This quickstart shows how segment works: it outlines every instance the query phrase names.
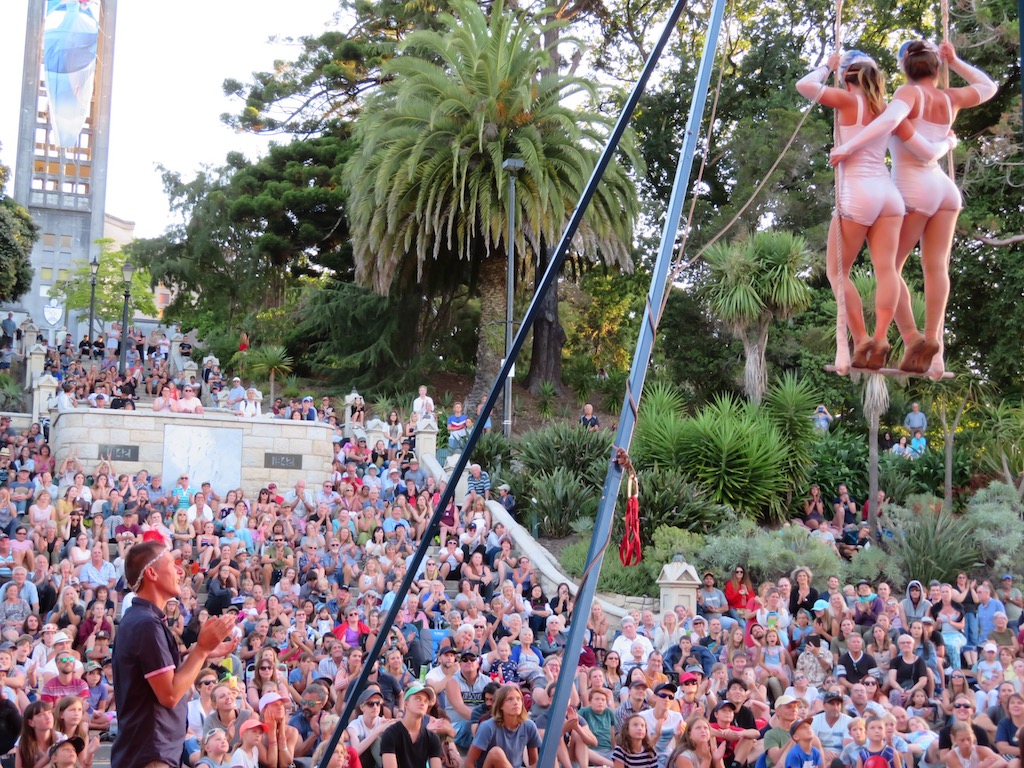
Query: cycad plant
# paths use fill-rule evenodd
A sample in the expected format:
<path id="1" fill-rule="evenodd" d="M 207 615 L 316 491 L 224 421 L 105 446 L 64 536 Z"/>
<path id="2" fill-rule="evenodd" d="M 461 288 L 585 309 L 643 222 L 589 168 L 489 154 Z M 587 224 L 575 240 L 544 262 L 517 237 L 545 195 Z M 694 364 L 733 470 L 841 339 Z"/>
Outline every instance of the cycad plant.
<path id="1" fill-rule="evenodd" d="M 293 367 L 293 359 L 282 345 L 266 345 L 249 351 L 246 360 L 246 370 L 253 376 L 267 376 L 269 380 L 270 396 L 271 404 L 275 399 L 275 380 L 277 376 L 286 376 L 292 373 Z"/>

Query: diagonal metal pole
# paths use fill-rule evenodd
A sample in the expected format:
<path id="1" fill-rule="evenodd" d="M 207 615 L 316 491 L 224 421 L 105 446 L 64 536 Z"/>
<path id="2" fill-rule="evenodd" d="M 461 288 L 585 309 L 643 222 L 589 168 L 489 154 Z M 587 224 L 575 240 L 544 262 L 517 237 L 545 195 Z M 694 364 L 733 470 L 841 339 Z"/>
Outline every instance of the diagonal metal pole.
<path id="1" fill-rule="evenodd" d="M 643 320 L 620 415 L 619 425 L 614 446 L 629 450 L 641 395 L 664 302 L 683 205 L 686 196 L 723 16 L 725 0 L 714 0 L 701 61 L 693 91 L 690 111 L 665 220 L 662 237 L 649 291 Z M 561 668 L 550 707 L 552 713 L 567 713 L 590 611 L 606 547 L 610 536 L 615 507 L 622 479 L 622 467 L 610 460 L 582 580 L 577 593 L 574 611 L 575 619 L 570 626 Z M 539 762 L 545 768 L 553 768 L 557 763 L 557 749 L 562 740 L 561 719 L 553 716 L 544 737 Z M 670 18 L 668 32 L 675 25 Z"/>
<path id="2" fill-rule="evenodd" d="M 548 266 L 537 287 L 536 292 L 523 318 L 516 336 L 485 401 L 451 477 L 458 478 L 465 470 L 486 423 L 540 310 L 543 298 L 556 281 L 572 240 L 577 232 L 596 189 L 613 157 L 658 61 L 685 6 L 686 0 L 676 0 L 657 44 L 651 53 L 612 130 L 578 203 L 569 220 Z M 367 657 L 371 661 L 364 665 L 358 678 L 352 686 L 340 720 L 343 726 L 350 721 L 359 695 L 365 688 L 373 666 L 372 660 L 379 658 L 395 621 L 433 538 L 439 532 L 441 516 L 454 495 L 456 482 L 449 482 L 434 511 L 420 544 L 409 563 L 407 573 L 381 625 L 377 639 Z M 319 768 L 325 768 L 340 739 L 343 728 L 336 728 Z"/>

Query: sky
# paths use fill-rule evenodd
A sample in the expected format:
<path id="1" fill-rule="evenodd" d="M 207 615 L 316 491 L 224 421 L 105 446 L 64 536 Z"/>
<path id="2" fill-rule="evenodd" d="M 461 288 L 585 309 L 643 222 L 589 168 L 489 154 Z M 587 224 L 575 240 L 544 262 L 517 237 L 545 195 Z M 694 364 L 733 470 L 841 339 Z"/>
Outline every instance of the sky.
<path id="1" fill-rule="evenodd" d="M 219 121 L 222 113 L 239 111 L 240 101 L 224 97 L 221 84 L 227 77 L 249 82 L 251 72 L 271 69 L 275 59 L 291 60 L 298 53 L 297 47 L 283 42 L 271 44 L 269 38 L 319 34 L 328 26 L 338 6 L 338 0 L 178 0 L 172 3 L 154 3 L 147 0 L 120 0 L 118 5 L 111 118 L 111 144 L 106 205 L 106 213 L 136 223 L 136 237 L 158 236 L 172 220 L 156 165 L 160 164 L 190 179 L 203 164 L 221 164 L 229 151 L 240 151 L 252 158 L 264 151 L 271 138 L 236 133 Z M 3 0 L 3 23 L 0 27 L 0 152 L 2 163 L 14 168 L 15 162 L 28 0 Z"/>

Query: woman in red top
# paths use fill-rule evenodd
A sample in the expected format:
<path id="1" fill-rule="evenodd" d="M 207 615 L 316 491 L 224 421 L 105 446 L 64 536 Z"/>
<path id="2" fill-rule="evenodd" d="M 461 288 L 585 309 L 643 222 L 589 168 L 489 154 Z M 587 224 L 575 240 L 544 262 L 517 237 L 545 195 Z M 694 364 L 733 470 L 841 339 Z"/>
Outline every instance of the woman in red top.
<path id="1" fill-rule="evenodd" d="M 748 604 L 755 594 L 752 583 L 746 573 L 745 567 L 737 566 L 730 578 L 726 583 L 724 591 L 728 603 L 732 612 L 738 620 L 745 620 L 748 616 Z"/>

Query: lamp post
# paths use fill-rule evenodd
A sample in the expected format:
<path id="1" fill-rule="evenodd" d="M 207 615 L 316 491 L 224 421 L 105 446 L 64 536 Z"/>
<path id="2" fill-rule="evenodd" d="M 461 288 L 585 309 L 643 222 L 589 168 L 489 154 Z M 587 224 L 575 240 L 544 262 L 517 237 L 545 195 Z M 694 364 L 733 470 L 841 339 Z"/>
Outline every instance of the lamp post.
<path id="1" fill-rule="evenodd" d="M 121 350 L 119 365 L 119 373 L 122 377 L 126 375 L 128 348 L 129 346 L 127 337 L 128 329 L 128 320 L 129 304 L 131 296 L 130 290 L 131 286 L 131 281 L 136 268 L 127 259 L 122 267 L 122 274 L 124 282 L 124 298 L 121 333 Z"/>
<path id="2" fill-rule="evenodd" d="M 510 352 L 513 336 L 514 265 L 515 257 L 515 188 L 516 176 L 525 166 L 524 161 L 508 157 L 502 164 L 502 169 L 507 172 L 509 185 L 508 196 L 507 272 L 506 301 L 505 354 L 506 360 Z M 504 387 L 503 412 L 503 432 L 506 439 L 511 439 L 512 417 L 512 384 L 514 373 L 514 366 L 510 371 Z"/>
<path id="3" fill-rule="evenodd" d="M 93 342 L 95 307 L 95 302 L 97 275 L 99 267 L 99 262 L 95 255 L 89 264 L 90 274 L 90 303 L 88 332 L 87 333 L 89 345 L 87 349 L 90 360 L 93 356 L 93 353 L 95 348 Z"/>

